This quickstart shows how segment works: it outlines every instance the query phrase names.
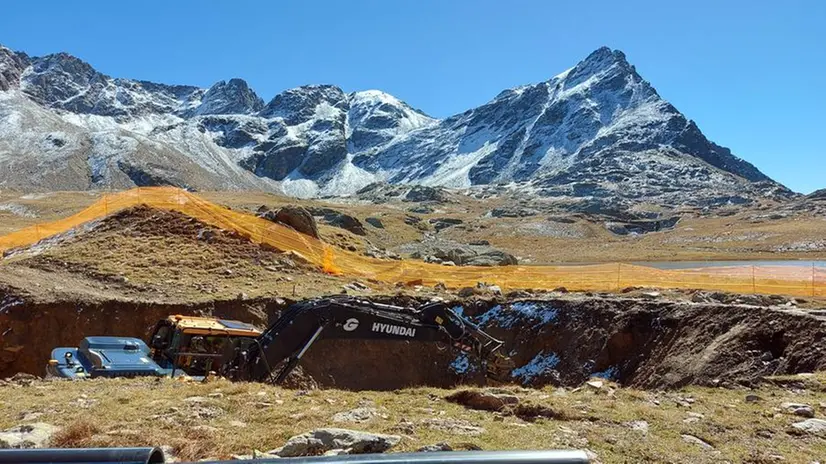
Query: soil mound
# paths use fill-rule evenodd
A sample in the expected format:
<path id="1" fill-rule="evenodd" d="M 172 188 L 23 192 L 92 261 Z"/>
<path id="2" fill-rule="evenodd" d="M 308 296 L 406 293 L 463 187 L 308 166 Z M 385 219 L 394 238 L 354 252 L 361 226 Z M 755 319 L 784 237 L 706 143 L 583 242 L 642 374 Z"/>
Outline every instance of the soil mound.
<path id="1" fill-rule="evenodd" d="M 267 259 L 276 260 L 284 264 L 285 258 L 277 250 L 259 245 L 238 233 L 217 228 L 175 211 L 159 209 L 146 206 L 138 206 L 123 210 L 63 236 L 34 245 L 30 249 L 39 255 L 59 254 L 101 248 L 94 256 L 111 260 L 122 258 L 124 264 L 142 260 L 148 262 L 134 265 L 141 267 L 150 264 L 158 266 L 180 265 L 188 269 L 199 268 L 213 269 L 223 264 L 240 260 L 261 261 Z M 160 254 L 173 256 L 161 263 Z"/>
<path id="2" fill-rule="evenodd" d="M 319 270 L 293 253 L 283 253 L 271 247 L 253 242 L 239 233 L 216 228 L 179 212 L 139 206 L 124 210 L 66 233 L 39 242 L 27 248 L 10 251 L 7 264 L 55 274 L 77 276 L 97 282 L 110 292 L 116 288 L 135 295 L 153 295 L 150 299 L 169 298 L 184 301 L 196 301 L 205 295 L 219 299 L 227 299 L 244 295 L 259 295 L 263 293 L 262 282 L 291 281 L 299 275 L 314 274 Z"/>

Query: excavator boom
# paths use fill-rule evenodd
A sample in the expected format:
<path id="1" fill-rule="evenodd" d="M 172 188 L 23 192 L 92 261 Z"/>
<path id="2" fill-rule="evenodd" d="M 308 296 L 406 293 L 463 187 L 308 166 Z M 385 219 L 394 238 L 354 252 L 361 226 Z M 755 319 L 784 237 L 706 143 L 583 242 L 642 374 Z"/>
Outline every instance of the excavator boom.
<path id="1" fill-rule="evenodd" d="M 264 381 L 271 379 L 276 383 L 282 382 L 296 366 L 308 349 L 319 339 L 358 339 L 436 342 L 445 341 L 463 351 L 475 354 L 484 359 L 494 356 L 502 342 L 485 333 L 474 324 L 458 315 L 442 303 L 429 303 L 411 311 L 401 307 L 376 303 L 352 297 L 340 297 L 309 300 L 295 304 L 288 308 L 281 317 L 248 347 L 235 349 L 227 353 L 222 374 L 236 380 Z"/>

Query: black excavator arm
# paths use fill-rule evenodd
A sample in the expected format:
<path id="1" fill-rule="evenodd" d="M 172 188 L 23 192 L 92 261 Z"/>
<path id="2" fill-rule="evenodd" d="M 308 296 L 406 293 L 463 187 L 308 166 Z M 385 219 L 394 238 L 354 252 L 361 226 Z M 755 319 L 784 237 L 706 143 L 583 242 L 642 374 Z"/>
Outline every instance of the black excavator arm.
<path id="1" fill-rule="evenodd" d="M 496 353 L 502 342 L 492 337 L 471 322 L 461 317 L 442 303 L 428 303 L 412 311 L 396 306 L 379 304 L 366 300 L 348 297 L 309 300 L 292 305 L 263 334 L 247 347 L 236 347 L 233 353 L 228 353 L 228 361 L 223 364 L 223 375 L 235 380 L 264 381 L 271 379 L 276 383 L 282 382 L 297 365 L 304 354 L 318 339 L 366 339 L 433 342 L 446 341 L 462 351 L 474 354 L 485 360 L 494 358 L 494 365 L 501 366 L 503 358 Z M 489 365 L 489 372 L 495 372 L 495 366 Z"/>

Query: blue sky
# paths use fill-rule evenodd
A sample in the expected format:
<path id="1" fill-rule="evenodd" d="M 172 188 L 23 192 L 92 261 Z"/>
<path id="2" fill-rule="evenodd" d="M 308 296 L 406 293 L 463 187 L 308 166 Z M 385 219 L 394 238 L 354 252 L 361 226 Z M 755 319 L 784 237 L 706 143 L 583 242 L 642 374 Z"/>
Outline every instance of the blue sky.
<path id="1" fill-rule="evenodd" d="M 0 44 L 35 55 L 66 51 L 82 58 L 103 72 L 114 76 L 205 86 L 230 77 L 243 77 L 266 101 L 285 88 L 314 83 L 333 83 L 348 91 L 376 88 L 389 92 L 432 115 L 444 117 L 484 103 L 505 88 L 545 80 L 571 66 L 602 45 L 623 50 L 632 64 L 662 95 L 699 126 L 710 139 L 727 147 L 794 191 L 806 192 L 826 187 L 826 25 L 826 1 L 764 0 L 620 1 L 559 2 L 548 0 L 429 0 L 212 2 L 208 1 L 69 1 L 6 2 L 0 17 Z"/>

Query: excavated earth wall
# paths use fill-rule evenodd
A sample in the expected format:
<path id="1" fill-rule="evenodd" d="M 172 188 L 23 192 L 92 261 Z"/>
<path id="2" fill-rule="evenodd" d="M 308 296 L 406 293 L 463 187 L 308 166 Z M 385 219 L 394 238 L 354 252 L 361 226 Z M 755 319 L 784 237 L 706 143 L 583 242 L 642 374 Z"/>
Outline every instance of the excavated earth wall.
<path id="1" fill-rule="evenodd" d="M 451 305 L 505 343 L 503 350 L 516 364 L 510 375 L 511 382 L 528 386 L 555 385 L 576 386 L 593 376 L 609 378 L 625 385 L 647 388 L 676 387 L 690 383 L 728 386 L 755 383 L 764 375 L 798 373 L 826 369 L 826 353 L 823 346 L 826 322 L 814 316 L 778 308 L 604 297 L 567 296 L 562 298 L 510 301 L 480 299 L 458 301 Z M 42 375 L 52 347 L 76 345 L 83 337 L 93 335 L 119 335 L 145 338 L 156 321 L 171 314 L 213 315 L 250 322 L 263 327 L 276 320 L 290 302 L 279 298 L 242 301 L 218 301 L 207 304 L 156 304 L 116 301 L 90 303 L 68 302 L 43 304 L 31 303 L 0 289 L 0 378 L 23 372 Z M 445 387 L 486 382 L 482 363 L 445 345 L 429 343 L 344 340 L 320 340 L 310 349 L 300 365 L 323 387 L 383 390 L 422 385 Z M 389 297 L 378 300 L 397 304 L 412 302 Z"/>

